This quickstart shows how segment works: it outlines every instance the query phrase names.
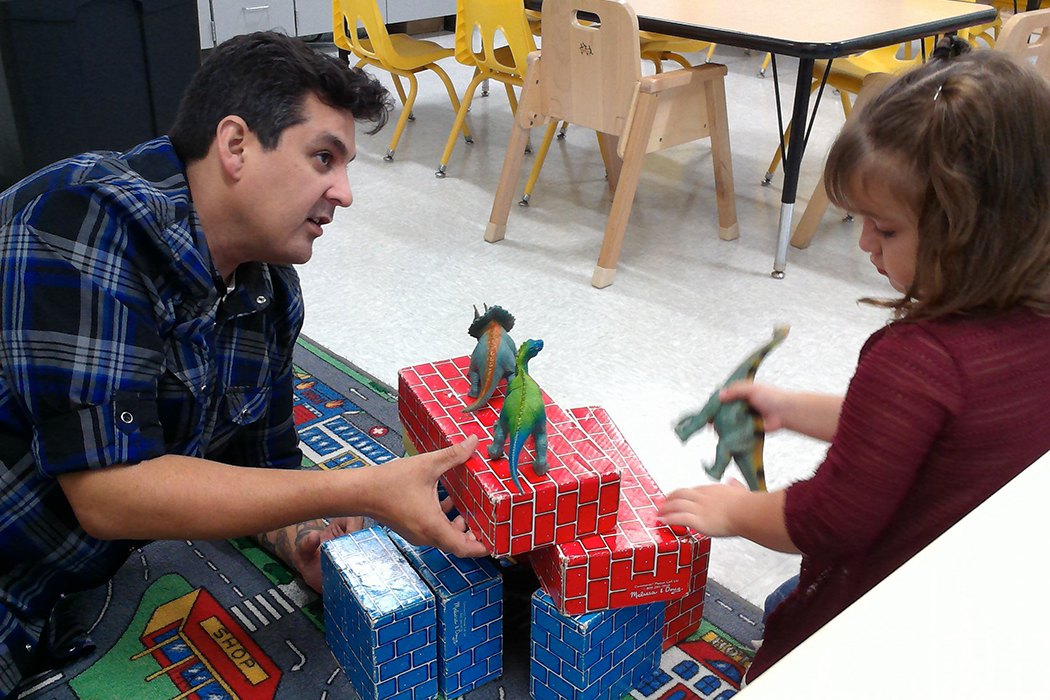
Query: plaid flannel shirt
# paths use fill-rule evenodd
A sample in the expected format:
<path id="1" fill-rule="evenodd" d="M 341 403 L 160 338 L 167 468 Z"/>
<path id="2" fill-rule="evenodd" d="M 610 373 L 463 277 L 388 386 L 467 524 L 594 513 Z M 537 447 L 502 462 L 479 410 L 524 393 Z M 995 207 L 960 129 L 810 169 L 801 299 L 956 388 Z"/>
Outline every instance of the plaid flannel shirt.
<path id="1" fill-rule="evenodd" d="M 100 585 L 114 574 L 137 542 L 95 540 L 81 529 L 55 477 L 62 474 L 146 460 L 166 454 L 202 457 L 237 465 L 292 468 L 302 464 L 292 417 L 292 349 L 303 320 L 302 294 L 294 268 L 253 263 L 238 267 L 235 287 L 229 294 L 211 259 L 191 198 L 183 167 L 166 136 L 144 143 L 126 154 L 90 153 L 65 160 L 30 176 L 0 196 L 0 672 L 0 699 L 16 685 L 46 634 L 41 654 L 59 659 L 79 654 L 89 641 L 71 638 L 50 616 L 63 594 Z"/>

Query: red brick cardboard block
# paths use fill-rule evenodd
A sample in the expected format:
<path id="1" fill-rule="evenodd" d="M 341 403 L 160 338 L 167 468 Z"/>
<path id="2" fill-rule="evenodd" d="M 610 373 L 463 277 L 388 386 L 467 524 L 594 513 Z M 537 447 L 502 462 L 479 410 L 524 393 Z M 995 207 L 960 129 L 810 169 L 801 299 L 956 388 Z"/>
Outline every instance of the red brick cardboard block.
<path id="1" fill-rule="evenodd" d="M 414 366 L 399 371 L 399 415 L 406 436 L 419 451 L 441 449 L 472 434 L 479 438 L 478 452 L 464 464 L 447 471 L 443 478 L 446 489 L 474 532 L 495 557 L 516 556 L 540 547 L 569 542 L 585 536 L 613 531 L 619 502 L 620 474 L 616 463 L 544 392 L 547 421 L 549 471 L 539 478 L 532 467 L 536 452 L 530 437 L 519 461 L 519 478 L 524 492 L 519 492 L 511 479 L 508 459 L 487 460 L 486 452 L 506 393 L 502 385 L 490 400 L 489 405 L 469 414 L 461 411 L 467 404 L 469 356 L 462 357 Z"/>
<path id="2" fill-rule="evenodd" d="M 621 470 L 620 502 L 615 533 L 592 536 L 535 551 L 530 556 L 533 567 L 544 588 L 561 613 L 576 615 L 614 608 L 685 598 L 705 583 L 710 540 L 683 527 L 671 527 L 657 521 L 657 509 L 664 495 L 603 408 L 591 407 L 570 410 L 580 427 Z"/>
<path id="3" fill-rule="evenodd" d="M 708 556 L 695 559 L 691 575 L 689 591 L 685 597 L 675 600 L 667 601 L 666 606 L 662 648 L 666 650 L 684 640 L 698 630 L 703 617 L 706 589 Z"/>

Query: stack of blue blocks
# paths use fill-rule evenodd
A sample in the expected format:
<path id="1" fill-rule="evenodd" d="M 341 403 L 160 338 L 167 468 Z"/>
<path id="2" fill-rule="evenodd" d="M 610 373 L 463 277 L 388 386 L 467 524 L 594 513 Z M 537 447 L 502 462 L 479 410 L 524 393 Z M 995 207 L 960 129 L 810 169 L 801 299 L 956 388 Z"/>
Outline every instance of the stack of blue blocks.
<path id="1" fill-rule="evenodd" d="M 537 700 L 617 700 L 634 688 L 659 665 L 663 635 L 665 603 L 659 602 L 604 611 L 577 616 L 562 615 L 545 592 L 541 588 L 532 597 L 531 639 L 532 655 L 530 693 Z"/>
<path id="2" fill-rule="evenodd" d="M 434 594 L 437 602 L 438 688 L 446 699 L 454 698 L 502 675 L 502 620 L 503 592 L 502 577 L 489 559 L 463 559 L 434 548 L 414 546 L 390 530 L 390 537 Z"/>
<path id="3" fill-rule="evenodd" d="M 322 580 L 325 597 L 325 622 L 327 642 L 351 684 L 363 700 L 429 700 L 437 694 L 437 619 L 435 598 L 382 528 L 378 526 L 328 541 L 322 545 Z"/>

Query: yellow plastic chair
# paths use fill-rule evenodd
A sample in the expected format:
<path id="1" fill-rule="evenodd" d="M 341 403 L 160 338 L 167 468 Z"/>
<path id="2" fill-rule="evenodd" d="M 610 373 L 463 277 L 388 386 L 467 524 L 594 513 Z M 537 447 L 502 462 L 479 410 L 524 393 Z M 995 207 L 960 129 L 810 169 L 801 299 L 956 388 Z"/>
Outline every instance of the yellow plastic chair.
<path id="1" fill-rule="evenodd" d="M 1029 62 L 1050 81 L 1050 9 L 1018 13 L 1002 23 L 995 45 L 995 49 L 1016 57 L 1022 61 Z M 810 243 L 829 205 L 823 178 L 818 182 L 791 239 L 791 245 L 797 248 L 806 248 Z M 879 92 L 892 82 L 895 76 L 873 73 L 865 78 L 862 89 L 854 107 L 854 112 L 860 108 L 865 101 Z"/>
<path id="2" fill-rule="evenodd" d="M 854 56 L 835 59 L 827 79 L 827 86 L 838 89 L 844 115 L 848 118 L 852 108 L 850 96 L 859 94 L 864 77 L 876 73 L 901 74 L 921 64 L 921 57 L 910 59 L 897 58 L 901 46 L 894 45 L 871 50 Z M 815 61 L 810 91 L 815 92 L 820 86 L 827 65 L 827 61 Z M 763 179 L 762 185 L 769 185 L 782 157 L 782 148 L 777 148 Z M 792 126 L 789 122 L 784 135 L 784 143 L 787 143 Z"/>
<path id="3" fill-rule="evenodd" d="M 344 15 L 339 0 L 333 0 L 332 4 L 333 14 L 333 41 L 340 53 L 341 60 L 347 58 L 344 54 L 352 54 L 353 52 L 348 35 L 347 34 L 348 30 L 344 22 Z"/>
<path id="4" fill-rule="evenodd" d="M 532 127 L 563 120 L 599 132 L 606 141 L 606 168 L 615 194 L 595 272 L 590 283 L 599 289 L 612 283 L 645 154 L 702 138 L 710 137 L 719 215 L 719 236 L 726 241 L 739 237 L 731 162 L 724 79 L 728 69 L 722 65 L 710 63 L 642 78 L 637 16 L 626 0 L 545 0 L 543 50 L 528 56 L 528 70 L 484 240 L 494 242 L 504 239 L 511 200 L 521 166 L 527 134 Z M 575 17 L 581 11 L 598 15 L 601 21 L 595 26 L 584 26 Z"/>
<path id="5" fill-rule="evenodd" d="M 475 74 L 465 93 L 435 176 L 443 178 L 456 141 L 456 134 L 463 125 L 477 87 L 486 79 L 494 79 L 504 84 L 512 112 L 516 111 L 518 102 L 513 87 L 521 87 L 528 54 L 537 49 L 521 0 L 457 0 L 457 16 L 455 36 L 455 57 L 458 62 L 475 67 Z M 473 44 L 476 35 L 481 42 L 476 51 Z M 503 40 L 497 46 L 497 35 Z"/>
<path id="6" fill-rule="evenodd" d="M 790 240 L 791 245 L 800 249 L 808 247 L 830 204 L 824 182 L 822 174 L 809 200 L 801 218 Z M 864 105 L 896 80 L 897 75 L 886 73 L 872 72 L 863 78 L 857 91 L 857 98 L 852 110 L 847 114 L 846 122 L 849 123 L 853 116 L 860 113 Z"/>
<path id="7" fill-rule="evenodd" d="M 662 63 L 668 60 L 676 62 L 684 68 L 688 68 L 692 66 L 681 54 L 688 53 L 696 53 L 707 50 L 705 62 L 710 62 L 715 48 L 715 44 L 698 40 L 685 39 L 646 31 L 639 31 L 641 57 L 654 63 L 657 73 L 662 72 Z"/>
<path id="8" fill-rule="evenodd" d="M 366 65 L 378 67 L 391 73 L 403 107 L 384 160 L 392 161 L 397 146 L 408 120 L 413 119 L 412 110 L 418 90 L 416 74 L 426 70 L 434 71 L 444 84 L 455 112 L 459 112 L 460 104 L 451 81 L 446 73 L 435 61 L 453 56 L 453 51 L 431 41 L 417 39 L 404 34 L 388 32 L 375 0 L 333 0 L 334 42 L 340 49 L 344 44 L 359 59 L 357 66 Z M 454 133 L 461 130 L 466 140 L 470 140 L 469 129 L 465 123 L 458 123 Z M 399 76 L 408 79 L 410 88 L 407 97 L 400 83 Z M 367 38 L 359 38 L 358 25 L 364 28 Z M 346 34 L 344 20 L 350 31 Z"/>
<path id="9" fill-rule="evenodd" d="M 895 45 L 869 50 L 853 56 L 835 59 L 827 78 L 827 85 L 838 90 L 845 118 L 848 118 L 851 111 L 850 95 L 858 96 L 864 77 L 878 72 L 899 75 L 919 65 L 923 59 L 921 55 L 912 57 L 908 50 L 909 45 Z M 962 30 L 958 33 L 977 49 L 981 47 L 979 40 L 989 48 L 995 48 L 994 34 L 1000 23 L 998 17 L 995 22 Z M 784 153 L 781 148 L 777 148 L 761 184 L 769 185 Z M 827 61 L 815 61 L 811 93 L 819 89 L 827 65 Z M 924 40 L 927 56 L 933 47 L 933 38 L 929 37 Z M 790 123 L 784 133 L 784 142 L 786 145 L 792 127 Z M 897 58 L 900 53 L 904 53 L 904 58 Z M 961 0 L 965 2 L 974 2 L 977 0 Z M 763 69 L 770 58 L 768 54 Z"/>

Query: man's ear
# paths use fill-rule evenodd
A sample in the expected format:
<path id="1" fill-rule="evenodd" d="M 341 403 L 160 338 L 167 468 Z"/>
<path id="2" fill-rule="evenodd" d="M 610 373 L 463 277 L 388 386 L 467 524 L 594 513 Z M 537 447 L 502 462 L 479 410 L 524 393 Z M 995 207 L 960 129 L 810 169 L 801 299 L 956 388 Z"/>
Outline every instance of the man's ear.
<path id="1" fill-rule="evenodd" d="M 245 122 L 240 116 L 230 115 L 223 118 L 219 123 L 216 130 L 216 149 L 225 175 L 235 180 L 239 180 L 242 174 L 245 163 L 247 142 L 253 137 Z"/>

